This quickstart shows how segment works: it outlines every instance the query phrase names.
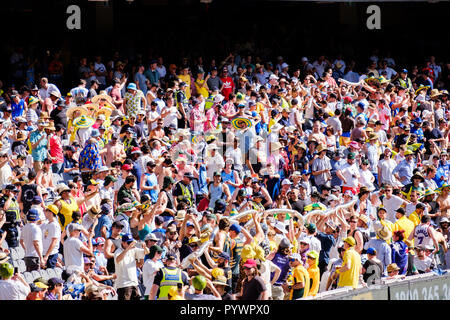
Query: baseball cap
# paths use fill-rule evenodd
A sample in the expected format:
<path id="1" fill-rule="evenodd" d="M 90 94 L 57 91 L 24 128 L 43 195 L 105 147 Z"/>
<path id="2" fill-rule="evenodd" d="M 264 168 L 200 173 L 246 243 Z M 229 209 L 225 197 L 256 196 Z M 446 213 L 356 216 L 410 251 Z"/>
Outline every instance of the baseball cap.
<path id="1" fill-rule="evenodd" d="M 58 284 L 63 284 L 64 282 L 63 280 L 55 277 L 51 278 L 48 281 L 49 286 L 54 286 Z"/>
<path id="2" fill-rule="evenodd" d="M 127 164 L 123 164 L 125 165 L 122 165 L 121 169 L 127 171 L 131 171 L 132 169 L 131 165 Z"/>
<path id="3" fill-rule="evenodd" d="M 177 260 L 177 256 L 176 255 L 172 253 L 168 253 L 166 256 L 166 259 L 169 260 Z"/>
<path id="4" fill-rule="evenodd" d="M 154 233 L 152 233 L 148 234 L 145 238 L 144 241 L 158 241 L 158 239 Z"/>
<path id="5" fill-rule="evenodd" d="M 77 231 L 82 230 L 82 226 L 80 224 L 76 223 L 71 223 L 69 226 L 69 232 Z"/>
<path id="6" fill-rule="evenodd" d="M 255 260 L 253 259 L 247 259 L 244 265 L 242 266 L 245 268 L 256 268 L 257 266 L 257 264 Z"/>
<path id="7" fill-rule="evenodd" d="M 122 236 L 122 242 L 130 243 L 134 241 L 133 236 L 130 234 L 125 234 L 123 235 Z"/>
<path id="8" fill-rule="evenodd" d="M 351 153 L 353 152 L 349 153 L 347 156 L 347 159 L 355 159 L 356 156 L 355 153 Z"/>
<path id="9" fill-rule="evenodd" d="M 240 233 L 242 228 L 239 224 L 235 223 L 231 225 L 229 229 L 231 231 L 235 231 L 236 233 Z M 442 223 L 442 220 L 441 221 Z"/>
<path id="10" fill-rule="evenodd" d="M 369 247 L 366 252 L 367 254 L 376 255 L 377 252 L 376 252 L 375 248 L 371 247 Z"/>
<path id="11" fill-rule="evenodd" d="M 29 210 L 27 216 L 27 220 L 32 222 L 40 220 L 39 213 L 36 209 L 35 209 L 34 208 Z"/>
<path id="12" fill-rule="evenodd" d="M 292 182 L 290 180 L 286 179 L 285 178 L 282 182 L 282 185 L 292 185 Z"/>

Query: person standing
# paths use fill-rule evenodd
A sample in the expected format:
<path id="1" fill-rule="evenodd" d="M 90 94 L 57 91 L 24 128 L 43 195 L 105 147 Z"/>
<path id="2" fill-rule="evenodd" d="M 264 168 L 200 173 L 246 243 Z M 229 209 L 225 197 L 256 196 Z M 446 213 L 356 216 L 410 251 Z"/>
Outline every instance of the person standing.
<path id="1" fill-rule="evenodd" d="M 145 255 L 149 253 L 145 243 L 142 242 L 143 248 L 137 248 L 136 243 L 131 234 L 126 234 L 122 236 L 121 247 L 114 252 L 115 272 L 117 276 L 115 283 L 119 300 L 140 300 L 140 294 L 138 286 L 139 284 L 136 271 L 137 265 L 142 265 Z"/>
<path id="2" fill-rule="evenodd" d="M 150 247 L 148 258 L 144 263 L 143 270 L 142 269 L 143 277 L 143 283 L 145 287 L 145 291 L 144 295 L 147 301 L 149 296 L 153 283 L 155 275 L 160 269 L 164 267 L 163 263 L 161 262 L 161 258 L 163 249 L 157 245 L 154 245 Z"/>
<path id="3" fill-rule="evenodd" d="M 44 268 L 45 264 L 43 256 L 42 230 L 37 223 L 40 219 L 39 216 L 39 212 L 35 209 L 30 209 L 27 215 L 27 219 L 28 223 L 23 227 L 21 235 L 20 244 L 24 248 L 25 252 L 25 256 L 24 260 L 26 265 L 26 271 L 30 272 L 34 270 L 39 270 L 41 267 Z"/>
<path id="4" fill-rule="evenodd" d="M 47 123 L 40 119 L 37 124 L 37 130 L 33 131 L 30 135 L 30 139 L 29 139 L 31 146 L 33 161 L 33 166 L 36 172 L 42 169 L 43 165 L 43 161 L 47 158 L 47 150 L 48 142 L 47 135 L 44 129 Z"/>
<path id="5" fill-rule="evenodd" d="M 0 300 L 25 300 L 29 293 L 31 292 L 30 287 L 26 281 L 20 273 L 14 274 L 14 268 L 9 262 L 5 262 L 0 265 L 0 278 L 1 276 L 0 284 Z"/>
<path id="6" fill-rule="evenodd" d="M 179 286 L 188 286 L 189 282 L 187 274 L 177 267 L 177 257 L 174 253 L 170 253 L 166 255 L 165 266 L 158 271 L 155 276 L 154 280 L 149 296 L 148 300 L 154 300 L 156 296 L 160 300 L 168 300 L 168 294 L 171 288 Z"/>
<path id="7" fill-rule="evenodd" d="M 256 261 L 253 259 L 247 259 L 243 266 L 246 277 L 243 281 L 240 294 L 237 298 L 239 300 L 268 300 L 267 289 L 263 279 L 259 275 Z"/>
<path id="8" fill-rule="evenodd" d="M 347 287 L 357 288 L 361 272 L 361 258 L 358 252 L 354 249 L 356 242 L 354 238 L 350 236 L 344 239 L 344 247 L 345 251 L 342 266 L 336 269 L 336 274 L 339 275 L 338 288 Z"/>
<path id="9" fill-rule="evenodd" d="M 55 205 L 52 204 L 45 208 L 45 215 L 47 222 L 41 226 L 43 239 L 43 257 L 44 263 L 47 268 L 54 268 L 56 265 L 60 246 L 61 228 L 56 218 L 59 211 Z"/>
<path id="10" fill-rule="evenodd" d="M 69 234 L 69 238 L 64 242 L 64 249 L 63 253 L 66 270 L 71 271 L 77 270 L 84 273 L 84 263 L 83 254 L 90 256 L 94 256 L 92 248 L 92 238 L 94 234 L 93 232 L 88 233 L 87 247 L 80 239 L 80 234 L 83 227 L 78 223 L 70 223 L 68 227 Z"/>

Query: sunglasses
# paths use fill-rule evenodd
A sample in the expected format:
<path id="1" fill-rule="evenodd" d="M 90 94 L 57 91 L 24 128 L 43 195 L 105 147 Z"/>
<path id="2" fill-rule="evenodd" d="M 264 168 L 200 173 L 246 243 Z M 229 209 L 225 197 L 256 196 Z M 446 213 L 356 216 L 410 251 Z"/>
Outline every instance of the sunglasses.
<path id="1" fill-rule="evenodd" d="M 193 244 L 189 245 L 191 248 L 199 247 L 198 246 L 198 244 Z"/>

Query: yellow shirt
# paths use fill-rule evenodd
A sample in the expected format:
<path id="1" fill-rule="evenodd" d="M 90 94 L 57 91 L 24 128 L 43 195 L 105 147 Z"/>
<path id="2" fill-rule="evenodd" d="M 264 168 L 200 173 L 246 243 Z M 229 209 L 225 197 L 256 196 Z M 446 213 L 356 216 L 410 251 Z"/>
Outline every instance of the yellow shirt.
<path id="1" fill-rule="evenodd" d="M 353 288 L 357 288 L 359 280 L 361 269 L 361 258 L 358 252 L 355 251 L 353 247 L 351 247 L 344 252 L 343 262 L 341 267 L 345 266 L 349 264 L 350 266 L 349 270 L 339 273 L 339 278 L 338 287 L 352 286 Z"/>
<path id="2" fill-rule="evenodd" d="M 316 266 L 310 266 L 308 269 L 308 271 L 310 279 L 312 279 L 312 283 L 309 292 L 308 296 L 314 296 L 318 293 L 320 281 L 320 269 Z"/>
<path id="3" fill-rule="evenodd" d="M 191 96 L 191 88 L 190 90 L 191 84 L 191 79 L 190 75 L 181 75 L 181 74 L 177 76 L 179 79 L 187 84 L 185 91 L 186 99 L 189 99 Z"/>
<path id="4" fill-rule="evenodd" d="M 301 264 L 299 265 L 293 269 L 292 274 L 293 277 L 295 281 L 294 280 L 295 285 L 297 283 L 304 283 L 304 292 L 303 297 L 304 297 L 308 296 L 310 287 L 310 279 L 308 271 Z M 290 300 L 292 300 L 293 290 L 294 289 L 291 289 L 290 294 Z"/>
<path id="5" fill-rule="evenodd" d="M 408 238 L 411 232 L 413 231 L 415 227 L 414 223 L 405 216 L 403 216 L 394 223 L 393 228 L 394 226 L 394 231 L 404 230 L 405 231 L 404 236 L 404 240 L 403 240 L 409 247 L 413 247 L 414 244 L 414 240 L 409 241 Z"/>
<path id="6" fill-rule="evenodd" d="M 198 94 L 201 94 L 204 98 L 208 98 L 209 94 L 208 89 L 203 86 L 205 82 L 205 80 L 202 80 L 196 79 L 194 83 L 196 89 Z"/>
<path id="7" fill-rule="evenodd" d="M 412 212 L 408 218 L 410 220 L 414 223 L 414 226 L 416 226 L 420 224 L 421 223 L 421 219 L 418 215 L 416 211 Z"/>

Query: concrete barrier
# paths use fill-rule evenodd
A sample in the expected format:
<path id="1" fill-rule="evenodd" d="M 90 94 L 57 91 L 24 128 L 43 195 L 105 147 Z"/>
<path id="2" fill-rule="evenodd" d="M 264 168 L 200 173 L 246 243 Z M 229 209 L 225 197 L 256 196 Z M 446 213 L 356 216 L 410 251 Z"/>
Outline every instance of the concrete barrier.
<path id="1" fill-rule="evenodd" d="M 319 293 L 313 300 L 450 300 L 450 274 L 439 276 L 433 273 L 428 273 L 415 276 L 411 276 L 404 279 L 389 280 L 385 281 L 381 284 L 375 285 L 365 288 L 350 289 L 346 288 Z"/>

